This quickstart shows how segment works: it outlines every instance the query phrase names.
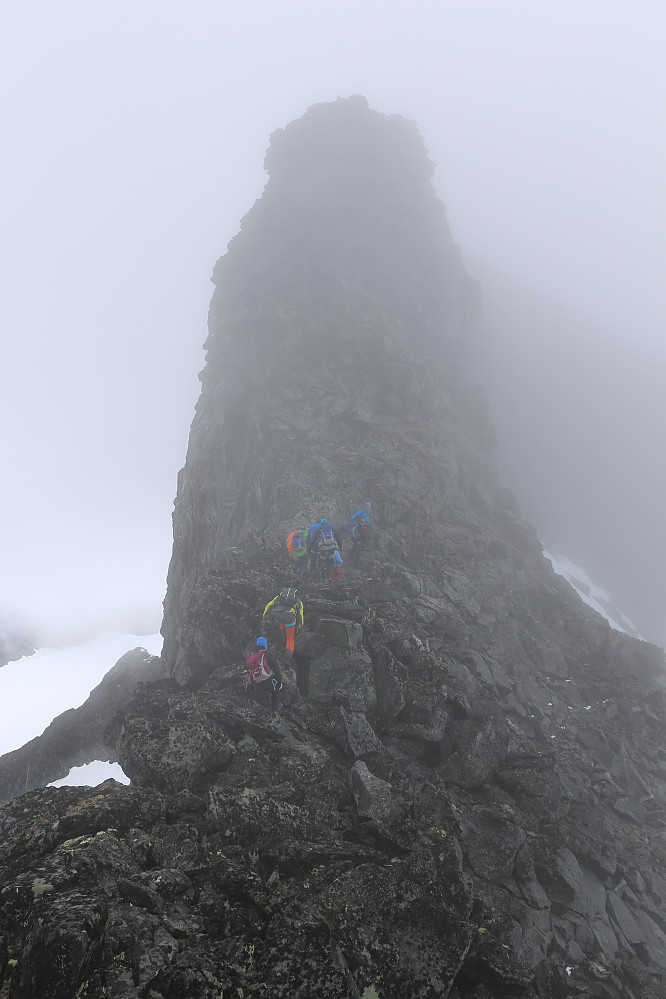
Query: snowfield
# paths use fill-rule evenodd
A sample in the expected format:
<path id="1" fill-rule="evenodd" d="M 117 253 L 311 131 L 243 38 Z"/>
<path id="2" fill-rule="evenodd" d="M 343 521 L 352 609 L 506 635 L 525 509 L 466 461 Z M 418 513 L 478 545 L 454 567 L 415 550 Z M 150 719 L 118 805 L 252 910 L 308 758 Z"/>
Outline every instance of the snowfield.
<path id="1" fill-rule="evenodd" d="M 544 550 L 543 554 L 551 563 L 555 572 L 565 578 L 576 591 L 584 602 L 604 617 L 614 629 L 625 633 L 633 637 L 642 639 L 634 624 L 616 607 L 610 594 L 594 584 L 584 570 L 566 558 L 558 554 L 551 554 Z"/>
<path id="2" fill-rule="evenodd" d="M 9 663 L 0 669 L 0 698 L 3 705 L 3 724 L 0 730 L 0 756 L 19 748 L 42 733 L 52 720 L 67 709 L 80 706 L 116 662 L 127 652 L 140 646 L 153 655 L 159 655 L 162 647 L 162 636 L 158 634 L 146 635 L 111 633 L 83 645 L 57 649 L 47 648 Z M 119 765 L 98 762 L 76 768 L 65 778 L 54 784 L 98 784 L 110 777 L 129 783 Z"/>

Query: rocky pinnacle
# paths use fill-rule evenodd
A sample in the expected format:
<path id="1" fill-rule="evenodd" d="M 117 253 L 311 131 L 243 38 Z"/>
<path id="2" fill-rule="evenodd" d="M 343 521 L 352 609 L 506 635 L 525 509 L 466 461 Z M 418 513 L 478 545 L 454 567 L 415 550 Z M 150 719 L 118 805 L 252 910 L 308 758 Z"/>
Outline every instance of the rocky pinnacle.
<path id="1" fill-rule="evenodd" d="M 185 466 L 179 474 L 163 632 L 162 674 L 138 687 L 95 737 L 117 758 L 132 784 L 30 790 L 0 809 L 0 969 L 3 996 L 158 999 L 564 999 L 571 996 L 629 999 L 666 998 L 666 705 L 663 651 L 610 628 L 554 571 L 493 465 L 494 433 L 483 396 L 466 377 L 465 354 L 482 299 L 449 233 L 445 212 L 432 187 L 433 168 L 414 122 L 373 111 L 359 96 L 315 106 L 270 139 L 267 186 L 214 270 L 205 368 Z M 263 606 L 285 586 L 300 586 L 306 621 L 291 658 L 272 632 L 282 669 L 282 707 L 274 713 L 246 695 L 243 664 L 261 632 Z M 337 529 L 344 544 L 342 581 L 298 576 L 284 549 L 288 532 L 325 516 Z M 366 499 L 373 503 L 368 549 L 352 554 L 346 519 Z"/>

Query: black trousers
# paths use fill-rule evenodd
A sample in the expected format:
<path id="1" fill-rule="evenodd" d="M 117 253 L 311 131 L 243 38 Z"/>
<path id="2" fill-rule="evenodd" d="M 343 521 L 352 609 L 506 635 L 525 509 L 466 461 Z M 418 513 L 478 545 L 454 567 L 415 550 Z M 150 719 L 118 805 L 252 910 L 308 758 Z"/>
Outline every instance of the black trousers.
<path id="1" fill-rule="evenodd" d="M 274 687 L 272 679 L 267 679 L 252 685 L 252 692 L 256 701 L 265 707 L 274 711 L 278 710 L 280 706 L 280 693 L 277 687 L 277 683 Z"/>
<path id="2" fill-rule="evenodd" d="M 320 554 L 319 559 L 319 565 L 322 578 L 327 579 L 332 579 L 332 571 L 334 564 L 334 560 L 332 555 L 328 556 Z"/>

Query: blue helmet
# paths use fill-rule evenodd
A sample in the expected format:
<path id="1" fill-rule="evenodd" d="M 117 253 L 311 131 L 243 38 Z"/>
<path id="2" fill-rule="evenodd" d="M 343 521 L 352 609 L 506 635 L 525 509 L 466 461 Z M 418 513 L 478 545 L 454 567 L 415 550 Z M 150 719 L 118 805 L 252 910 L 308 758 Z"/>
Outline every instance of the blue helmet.
<path id="1" fill-rule="evenodd" d="M 267 648 L 267 639 L 264 637 L 259 637 L 257 640 L 257 647 L 263 648 Z"/>
<path id="2" fill-rule="evenodd" d="M 323 518 L 322 518 L 320 522 L 320 524 L 328 524 L 328 523 L 327 519 Z"/>

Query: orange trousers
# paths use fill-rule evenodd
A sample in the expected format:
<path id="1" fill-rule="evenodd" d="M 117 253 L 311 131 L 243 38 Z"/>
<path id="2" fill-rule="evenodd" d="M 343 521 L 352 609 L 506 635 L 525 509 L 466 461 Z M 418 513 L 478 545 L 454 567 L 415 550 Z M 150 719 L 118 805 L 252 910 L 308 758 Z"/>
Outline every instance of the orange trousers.
<path id="1" fill-rule="evenodd" d="M 286 650 L 293 656 L 296 631 L 295 623 L 292 625 L 286 625 L 280 622 L 280 632 L 286 632 Z"/>

